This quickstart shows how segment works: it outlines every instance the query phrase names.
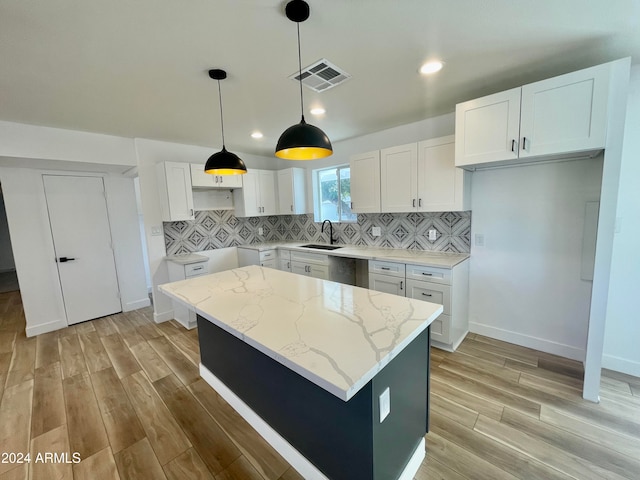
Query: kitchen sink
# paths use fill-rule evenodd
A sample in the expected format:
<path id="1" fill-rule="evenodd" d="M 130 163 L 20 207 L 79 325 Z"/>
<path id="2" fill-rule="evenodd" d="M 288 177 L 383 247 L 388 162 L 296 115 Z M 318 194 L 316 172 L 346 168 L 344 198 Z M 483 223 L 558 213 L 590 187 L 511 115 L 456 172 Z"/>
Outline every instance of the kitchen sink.
<path id="1" fill-rule="evenodd" d="M 306 244 L 308 245 L 304 245 L 300 246 L 303 248 L 307 248 L 323 250 L 335 250 L 343 247 L 339 246 L 324 244 Z"/>

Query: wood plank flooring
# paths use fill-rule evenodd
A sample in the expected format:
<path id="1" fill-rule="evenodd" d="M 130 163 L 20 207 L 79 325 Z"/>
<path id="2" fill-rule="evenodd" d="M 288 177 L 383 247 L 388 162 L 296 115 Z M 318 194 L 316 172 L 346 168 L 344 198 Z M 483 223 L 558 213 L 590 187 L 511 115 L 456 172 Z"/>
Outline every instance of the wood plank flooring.
<path id="1" fill-rule="evenodd" d="M 0 464 L 0 479 L 115 479 L 298 480 L 302 478 L 229 405 L 199 377 L 197 330 L 187 331 L 175 322 L 154 325 L 151 308 L 110 316 L 29 339 L 24 336 L 25 323 L 19 292 L 0 293 L 0 452 L 31 453 L 33 459 L 39 452 L 80 453 L 81 463 Z M 580 363 L 470 333 L 455 354 L 432 349 L 431 431 L 426 435 L 427 455 L 415 479 L 488 479 L 640 479 L 640 379 L 605 370 L 599 406 L 581 399 L 583 369 Z"/>

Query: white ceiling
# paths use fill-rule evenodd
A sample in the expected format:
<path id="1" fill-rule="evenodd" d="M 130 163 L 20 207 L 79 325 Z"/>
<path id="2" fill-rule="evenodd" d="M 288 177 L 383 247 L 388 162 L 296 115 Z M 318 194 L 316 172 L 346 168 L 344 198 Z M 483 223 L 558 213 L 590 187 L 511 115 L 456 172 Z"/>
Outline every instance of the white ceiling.
<path id="1" fill-rule="evenodd" d="M 224 68 L 230 77 L 222 83 L 227 149 L 271 156 L 280 133 L 300 119 L 298 84 L 286 78 L 297 70 L 296 26 L 283 15 L 285 0 L 1 0 L 0 5 L 0 120 L 216 147 L 221 145 L 216 83 L 206 75 L 209 68 Z M 319 94 L 304 88 L 306 120 L 321 127 L 334 142 L 452 111 L 458 102 L 628 55 L 640 63 L 640 0 L 309 0 L 312 17 L 301 25 L 303 67 L 324 57 L 354 76 L 344 84 Z M 432 77 L 421 77 L 417 71 L 422 62 L 437 57 L 447 62 L 444 70 Z M 312 117 L 307 111 L 318 103 L 328 109 L 323 118 Z M 265 137 L 258 141 L 249 137 L 254 128 L 262 131 Z"/>

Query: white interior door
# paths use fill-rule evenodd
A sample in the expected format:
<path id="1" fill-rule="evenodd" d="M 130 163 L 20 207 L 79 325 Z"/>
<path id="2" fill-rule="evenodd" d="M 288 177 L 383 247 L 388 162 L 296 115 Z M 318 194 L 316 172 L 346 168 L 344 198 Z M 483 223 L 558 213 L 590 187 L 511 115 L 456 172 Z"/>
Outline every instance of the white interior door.
<path id="1" fill-rule="evenodd" d="M 103 178 L 97 177 L 43 175 L 46 199 L 59 274 L 67 317 L 68 325 L 120 312 L 121 306 L 110 231 Z"/>

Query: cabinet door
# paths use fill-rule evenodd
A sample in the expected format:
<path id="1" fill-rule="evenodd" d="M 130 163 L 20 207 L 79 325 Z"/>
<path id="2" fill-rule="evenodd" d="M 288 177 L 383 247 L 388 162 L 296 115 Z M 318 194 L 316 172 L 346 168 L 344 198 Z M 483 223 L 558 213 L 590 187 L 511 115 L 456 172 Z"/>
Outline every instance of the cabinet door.
<path id="1" fill-rule="evenodd" d="M 289 259 L 285 258 L 281 258 L 279 262 L 280 266 L 280 270 L 285 271 L 291 272 L 291 262 Z"/>
<path id="2" fill-rule="evenodd" d="M 306 197 L 305 180 L 305 169 L 301 168 L 288 168 L 290 169 L 278 170 L 278 177 L 277 187 L 278 195 L 278 210 L 279 214 L 301 214 L 306 213 Z"/>
<path id="3" fill-rule="evenodd" d="M 275 171 L 259 171 L 259 186 L 261 211 L 260 215 L 275 215 L 278 213 L 277 208 L 275 185 Z"/>
<path id="4" fill-rule="evenodd" d="M 310 276 L 310 272 L 308 270 L 308 265 L 304 263 L 291 261 L 291 272 L 294 273 L 306 276 Z"/>
<path id="5" fill-rule="evenodd" d="M 258 174 L 256 170 L 251 170 L 242 176 L 243 185 L 241 189 L 237 189 L 233 191 L 236 217 L 247 217 L 260 215 L 259 189 Z"/>
<path id="6" fill-rule="evenodd" d="M 232 188 L 242 188 L 242 175 L 218 175 L 216 181 L 215 186 L 219 188 L 231 189 Z"/>
<path id="7" fill-rule="evenodd" d="M 602 149 L 605 145 L 607 119 L 606 114 L 608 95 L 610 66 L 605 64 L 523 86 L 522 89 L 520 157 L 524 157 Z"/>
<path id="8" fill-rule="evenodd" d="M 463 166 L 518 158 L 518 148 L 521 88 L 513 89 L 466 102 L 456 105 L 455 134 L 455 166 Z"/>
<path id="9" fill-rule="evenodd" d="M 215 175 L 211 175 L 204 172 L 203 165 L 197 164 L 190 164 L 191 178 L 191 182 L 193 187 L 201 187 L 206 188 L 215 187 Z"/>
<path id="10" fill-rule="evenodd" d="M 157 165 L 158 181 L 158 188 L 161 199 L 161 203 L 162 217 L 163 221 L 174 221 L 193 220 L 194 216 L 193 199 L 191 180 L 191 171 L 190 164 L 186 163 L 170 162 L 165 162 Z"/>
<path id="11" fill-rule="evenodd" d="M 416 172 L 417 168 L 417 143 L 404 145 L 385 149 L 380 151 L 381 174 L 381 212 L 408 212 L 416 210 L 418 201 Z"/>
<path id="12" fill-rule="evenodd" d="M 401 296 L 405 296 L 405 282 L 404 278 L 401 278 L 378 274 L 370 273 L 369 276 L 369 289 Z"/>
<path id="13" fill-rule="evenodd" d="M 357 155 L 351 157 L 350 162 L 350 178 L 351 210 L 355 213 L 381 213 L 380 194 L 380 151 L 375 151 Z"/>
<path id="14" fill-rule="evenodd" d="M 461 211 L 470 209 L 470 196 L 471 174 L 455 166 L 455 141 L 454 136 L 447 136 L 418 143 L 418 165 L 417 172 L 418 194 L 418 211 L 428 212 Z"/>
<path id="15" fill-rule="evenodd" d="M 308 275 L 312 277 L 325 280 L 329 280 L 329 267 L 325 265 L 316 265 L 310 264 L 312 265 L 308 265 Z"/>
<path id="16" fill-rule="evenodd" d="M 269 259 L 261 261 L 261 266 L 264 267 L 270 268 L 277 269 L 278 265 L 277 266 L 277 261 L 274 257 L 274 259 Z"/>

